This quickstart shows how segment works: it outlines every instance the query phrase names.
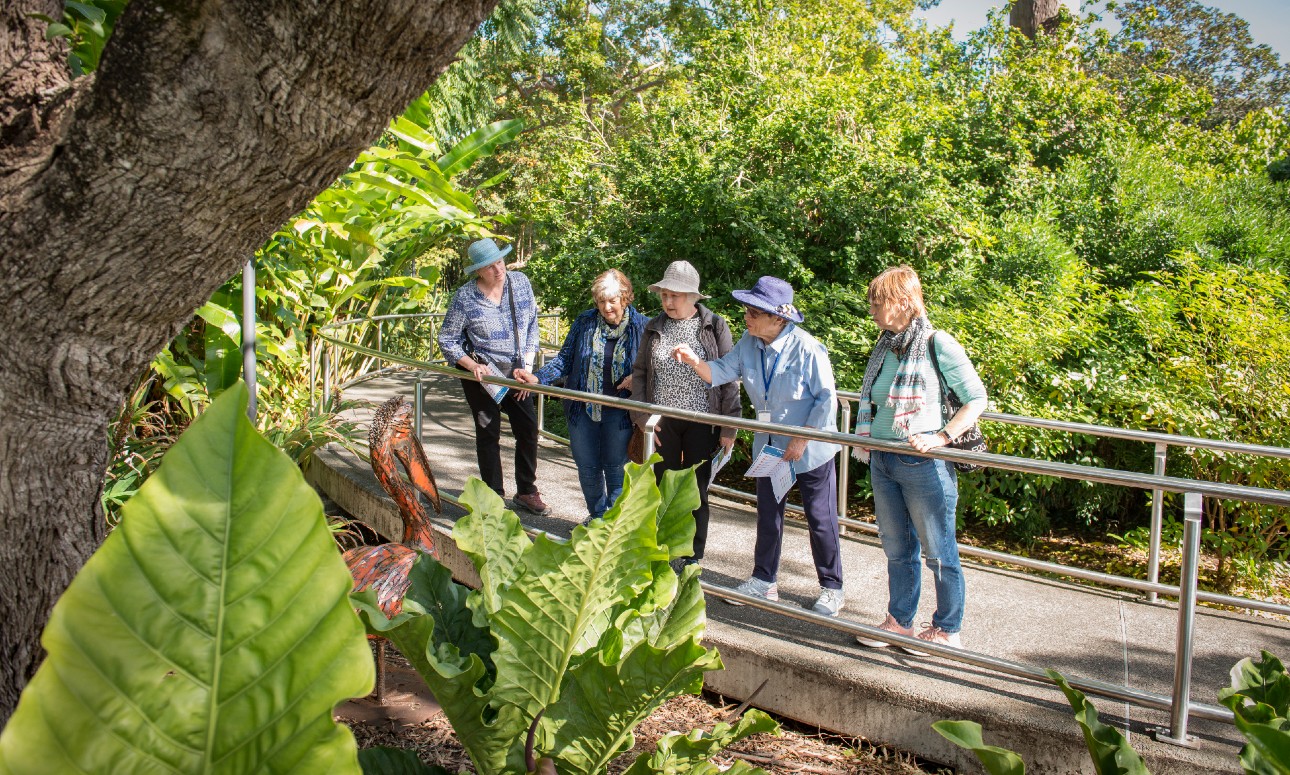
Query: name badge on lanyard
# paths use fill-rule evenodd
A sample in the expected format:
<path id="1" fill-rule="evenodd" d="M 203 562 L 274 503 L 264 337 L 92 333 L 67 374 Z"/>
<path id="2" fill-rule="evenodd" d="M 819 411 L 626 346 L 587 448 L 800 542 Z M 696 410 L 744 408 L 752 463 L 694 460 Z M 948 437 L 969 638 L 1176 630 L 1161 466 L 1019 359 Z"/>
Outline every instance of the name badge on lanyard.
<path id="1" fill-rule="evenodd" d="M 761 358 L 761 364 L 763 388 L 763 408 L 757 410 L 757 420 L 761 422 L 771 422 L 771 415 L 769 403 L 769 394 L 770 386 L 782 352 L 777 354 L 768 374 L 766 368 L 765 355 L 763 351 Z"/>

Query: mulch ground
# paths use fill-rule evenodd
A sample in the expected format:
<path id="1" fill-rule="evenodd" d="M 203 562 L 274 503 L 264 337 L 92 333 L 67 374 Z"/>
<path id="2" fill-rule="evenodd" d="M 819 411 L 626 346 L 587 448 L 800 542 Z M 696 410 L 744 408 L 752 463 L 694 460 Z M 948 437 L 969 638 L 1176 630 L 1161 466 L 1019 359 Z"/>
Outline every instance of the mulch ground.
<path id="1" fill-rule="evenodd" d="M 387 698 L 383 705 L 369 698 L 351 701 L 337 708 L 337 718 L 351 728 L 361 748 L 384 746 L 415 750 L 423 762 L 445 768 L 452 773 L 475 771 L 447 719 L 406 661 L 391 649 L 388 659 Z M 780 719 L 783 729 L 780 735 L 758 734 L 726 749 L 711 761 L 724 768 L 739 758 L 774 775 L 793 773 L 818 773 L 828 775 L 920 775 L 953 772 L 918 760 L 908 754 L 874 746 L 862 740 L 842 737 L 795 725 Z M 732 722 L 740 707 L 718 696 L 706 694 L 702 696 L 684 695 L 667 702 L 636 729 L 636 743 L 632 750 L 611 763 L 607 773 L 623 773 L 641 752 L 654 751 L 657 739 L 673 732 L 687 733 L 695 729 L 711 730 L 719 722 Z"/>

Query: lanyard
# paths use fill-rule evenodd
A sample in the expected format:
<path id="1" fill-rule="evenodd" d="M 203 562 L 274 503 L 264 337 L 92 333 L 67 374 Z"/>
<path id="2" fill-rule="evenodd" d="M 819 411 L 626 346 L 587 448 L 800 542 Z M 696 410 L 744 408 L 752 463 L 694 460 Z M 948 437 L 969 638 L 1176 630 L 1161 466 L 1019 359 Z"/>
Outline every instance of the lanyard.
<path id="1" fill-rule="evenodd" d="M 770 386 L 779 361 L 783 351 L 777 354 L 771 366 L 770 373 L 767 374 L 766 369 L 765 352 L 763 351 L 760 358 L 761 364 L 763 386 L 764 390 L 763 394 L 765 407 L 768 411 L 770 407 L 769 394 Z"/>

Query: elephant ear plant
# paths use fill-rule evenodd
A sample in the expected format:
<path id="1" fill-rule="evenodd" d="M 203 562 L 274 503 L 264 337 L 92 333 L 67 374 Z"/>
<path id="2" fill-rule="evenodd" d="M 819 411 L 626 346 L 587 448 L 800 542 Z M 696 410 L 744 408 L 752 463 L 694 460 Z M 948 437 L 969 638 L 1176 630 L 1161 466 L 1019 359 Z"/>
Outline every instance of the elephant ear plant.
<path id="1" fill-rule="evenodd" d="M 700 645 L 707 616 L 696 565 L 677 578 L 667 561 L 690 554 L 698 495 L 693 472 L 667 472 L 659 489 L 650 466 L 629 465 L 622 496 L 602 519 L 576 529 L 567 544 L 540 535 L 530 541 L 517 517 L 481 481 L 470 479 L 460 500 L 471 512 L 456 524 L 452 535 L 480 572 L 481 588 L 471 591 L 454 583 L 447 569 L 427 556 L 418 560 L 400 616 L 387 620 L 367 596 L 355 596 L 371 630 L 390 638 L 420 673 L 446 713 L 480 775 L 533 771 L 540 755 L 562 775 L 602 773 L 608 763 L 633 745 L 633 728 L 670 697 L 701 691 L 703 672 L 722 667 L 717 653 Z M 734 728 L 722 724 L 712 733 L 663 740 L 658 753 L 641 757 L 631 772 L 702 772 L 707 758 L 725 744 L 753 733 L 778 729 L 766 715 L 753 710 Z"/>
<path id="2" fill-rule="evenodd" d="M 0 739 L 0 773 L 261 773 L 360 773 L 355 741 L 348 729 L 333 722 L 332 708 L 343 699 L 368 693 L 374 682 L 373 664 L 363 631 L 347 597 L 353 582 L 326 528 L 321 503 L 289 458 L 258 434 L 246 417 L 247 391 L 239 382 L 213 402 L 166 454 L 157 471 L 124 506 L 121 522 L 78 574 L 54 608 L 41 640 L 48 656 L 26 689 Z"/>

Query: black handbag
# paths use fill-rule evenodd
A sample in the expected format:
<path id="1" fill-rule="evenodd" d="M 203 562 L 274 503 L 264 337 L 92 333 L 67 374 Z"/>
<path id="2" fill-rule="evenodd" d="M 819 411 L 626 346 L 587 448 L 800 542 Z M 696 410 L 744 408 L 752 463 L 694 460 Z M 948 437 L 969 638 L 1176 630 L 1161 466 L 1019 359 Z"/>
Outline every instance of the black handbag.
<path id="1" fill-rule="evenodd" d="M 929 339 L 928 352 L 937 375 L 942 397 L 943 422 L 953 417 L 964 404 L 948 386 L 940 369 L 935 346 L 935 331 Z M 988 452 L 988 442 L 981 432 L 978 422 L 973 425 L 957 437 L 950 440 L 948 447 L 973 452 Z M 953 462 L 956 471 L 968 473 L 982 469 L 984 466 L 969 463 Z"/>

